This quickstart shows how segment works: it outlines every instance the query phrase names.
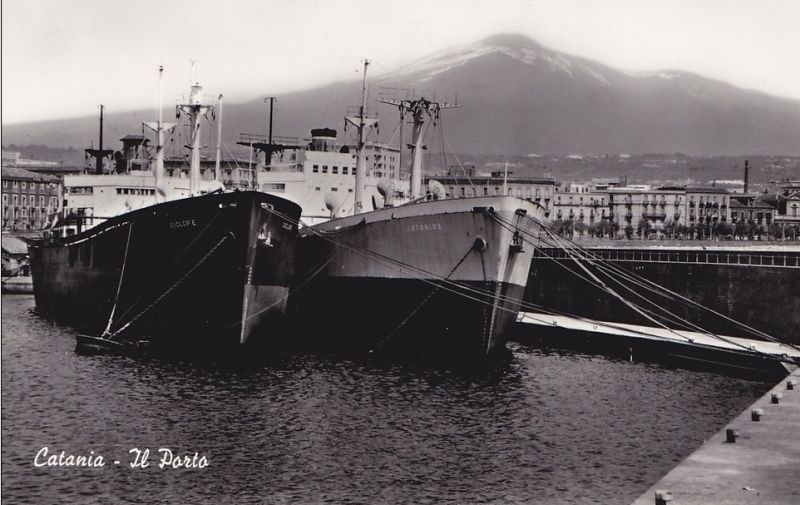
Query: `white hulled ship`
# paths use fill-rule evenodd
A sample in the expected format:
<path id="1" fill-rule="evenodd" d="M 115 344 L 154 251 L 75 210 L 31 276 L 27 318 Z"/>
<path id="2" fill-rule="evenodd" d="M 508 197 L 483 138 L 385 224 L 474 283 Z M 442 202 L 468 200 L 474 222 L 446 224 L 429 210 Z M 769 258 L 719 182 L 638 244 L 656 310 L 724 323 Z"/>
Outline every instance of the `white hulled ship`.
<path id="1" fill-rule="evenodd" d="M 366 105 L 364 97 L 358 122 L 359 136 L 353 214 L 301 229 L 297 247 L 296 278 L 290 298 L 289 314 L 305 330 L 300 334 L 332 349 L 351 348 L 362 350 L 396 349 L 453 354 L 484 355 L 501 346 L 504 333 L 516 318 L 527 281 L 533 250 L 530 239 L 539 233 L 545 210 L 535 203 L 511 196 L 445 199 L 443 191 L 434 184 L 422 188 L 422 144 L 427 122 L 436 120 L 441 110 L 449 105 L 424 99 L 387 101 L 400 109 L 402 117 L 411 116 L 414 121 L 413 140 L 414 160 L 410 181 L 411 203 L 365 212 L 364 155 L 364 132 L 370 122 L 362 115 Z"/>

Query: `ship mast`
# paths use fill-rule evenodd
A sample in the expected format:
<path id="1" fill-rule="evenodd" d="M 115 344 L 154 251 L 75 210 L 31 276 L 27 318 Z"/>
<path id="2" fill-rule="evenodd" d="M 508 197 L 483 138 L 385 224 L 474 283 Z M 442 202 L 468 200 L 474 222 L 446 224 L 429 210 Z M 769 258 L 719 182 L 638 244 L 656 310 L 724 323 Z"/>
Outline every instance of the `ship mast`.
<path id="1" fill-rule="evenodd" d="M 422 151 L 426 148 L 423 143 L 427 125 L 426 116 L 430 117 L 435 124 L 439 119 L 441 109 L 459 107 L 458 105 L 431 101 L 422 97 L 417 100 L 382 99 L 378 101 L 397 106 L 401 112 L 401 122 L 409 112 L 414 120 L 412 134 L 413 162 L 411 176 L 411 198 L 416 198 L 424 196 L 421 191 L 422 169 Z"/>
<path id="2" fill-rule="evenodd" d="M 364 212 L 363 204 L 365 185 L 366 171 L 365 152 L 366 136 L 364 131 L 367 126 L 372 127 L 379 121 L 375 118 L 370 119 L 366 117 L 366 77 L 369 60 L 365 60 L 364 65 L 364 71 L 362 89 L 362 102 L 359 111 L 358 117 L 345 117 L 346 122 L 356 126 L 358 133 L 358 139 L 356 148 L 357 154 L 357 161 L 354 200 L 354 214 L 359 214 Z"/>
<path id="3" fill-rule="evenodd" d="M 103 117 L 104 105 L 99 105 L 100 109 L 99 141 L 99 149 L 87 148 L 85 152 L 87 156 L 95 157 L 96 163 L 95 174 L 103 174 L 103 158 L 106 156 L 110 156 L 113 154 L 113 150 L 103 150 Z"/>
<path id="4" fill-rule="evenodd" d="M 217 141 L 215 163 L 215 181 L 221 181 L 221 172 L 220 167 L 221 163 L 222 121 L 222 104 L 223 96 L 221 93 L 218 98 L 217 125 Z"/>
<path id="5" fill-rule="evenodd" d="M 163 66 L 159 66 L 159 84 L 158 107 L 158 118 L 157 123 L 147 122 L 143 122 L 144 125 L 156 132 L 157 140 L 155 164 L 153 170 L 155 182 L 154 184 L 156 192 L 156 201 L 158 201 L 159 194 L 164 192 L 161 188 L 162 181 L 164 177 L 164 130 L 171 131 L 174 127 L 176 123 L 170 123 L 164 124 L 163 119 L 162 94 Z"/>
<path id="6" fill-rule="evenodd" d="M 194 61 L 193 63 L 192 82 L 196 83 L 191 88 L 189 104 L 177 105 L 177 113 L 182 112 L 189 116 L 190 124 L 190 130 L 189 134 L 190 140 L 189 147 L 191 148 L 190 169 L 190 195 L 197 196 L 200 192 L 200 135 L 201 129 L 200 116 L 206 116 L 209 111 L 213 110 L 212 106 L 202 104 L 203 99 L 202 86 L 194 80 Z"/>

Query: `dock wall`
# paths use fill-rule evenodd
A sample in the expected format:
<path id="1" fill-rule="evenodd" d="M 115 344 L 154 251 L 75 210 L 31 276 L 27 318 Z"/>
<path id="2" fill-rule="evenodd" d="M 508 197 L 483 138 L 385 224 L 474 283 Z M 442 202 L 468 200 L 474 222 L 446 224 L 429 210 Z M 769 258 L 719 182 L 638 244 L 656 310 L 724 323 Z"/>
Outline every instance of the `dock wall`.
<path id="1" fill-rule="evenodd" d="M 707 330 L 728 335 L 753 338 L 752 334 L 722 317 L 694 307 L 674 296 L 670 298 L 655 295 L 650 289 L 622 279 L 617 273 L 609 277 L 602 271 L 612 269 L 643 278 L 725 316 L 787 342 L 800 344 L 800 251 L 759 252 L 736 250 L 674 249 L 596 249 L 589 251 L 593 261 L 582 260 L 581 264 L 592 273 L 588 273 L 562 250 L 540 249 L 534 257 L 525 295 L 525 302 L 534 307 L 587 318 L 632 324 L 651 325 L 653 324 L 610 293 L 586 280 L 595 275 L 620 295 L 652 310 L 664 309 Z M 653 302 L 644 302 L 640 296 Z"/>

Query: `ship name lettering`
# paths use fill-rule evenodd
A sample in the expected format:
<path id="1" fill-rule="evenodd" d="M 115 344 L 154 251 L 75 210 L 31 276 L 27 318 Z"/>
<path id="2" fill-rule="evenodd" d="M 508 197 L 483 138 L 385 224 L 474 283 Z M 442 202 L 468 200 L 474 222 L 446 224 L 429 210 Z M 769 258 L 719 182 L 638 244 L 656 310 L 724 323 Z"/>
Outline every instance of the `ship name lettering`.
<path id="1" fill-rule="evenodd" d="M 197 226 L 195 219 L 188 219 L 190 220 L 185 220 L 172 222 L 169 224 L 170 228 L 181 228 L 191 226 Z"/>
<path id="2" fill-rule="evenodd" d="M 430 224 L 425 224 L 411 225 L 407 227 L 408 231 L 416 232 L 417 231 L 424 231 L 441 230 L 442 228 L 441 223 L 432 223 Z"/>

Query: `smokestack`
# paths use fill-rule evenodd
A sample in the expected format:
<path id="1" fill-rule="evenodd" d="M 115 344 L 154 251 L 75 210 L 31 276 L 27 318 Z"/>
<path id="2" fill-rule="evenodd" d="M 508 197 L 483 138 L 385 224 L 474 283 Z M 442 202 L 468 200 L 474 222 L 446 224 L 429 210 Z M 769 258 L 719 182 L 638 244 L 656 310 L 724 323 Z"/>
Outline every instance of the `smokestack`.
<path id="1" fill-rule="evenodd" d="M 749 185 L 749 160 L 745 160 L 744 170 L 744 193 L 746 194 L 748 193 Z"/>

